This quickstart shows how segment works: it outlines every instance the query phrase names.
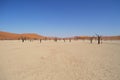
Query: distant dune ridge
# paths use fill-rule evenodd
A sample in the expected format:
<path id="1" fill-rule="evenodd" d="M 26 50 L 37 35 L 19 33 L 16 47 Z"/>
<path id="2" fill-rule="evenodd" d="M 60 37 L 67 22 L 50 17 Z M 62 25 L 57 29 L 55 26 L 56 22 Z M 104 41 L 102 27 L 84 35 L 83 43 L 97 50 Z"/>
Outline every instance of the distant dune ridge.
<path id="1" fill-rule="evenodd" d="M 43 36 L 33 33 L 29 33 L 19 34 L 7 32 L 0 31 L 0 39 L 3 40 L 17 40 L 23 37 L 25 37 L 27 39 L 42 39 L 46 37 L 44 36 Z"/>
<path id="2" fill-rule="evenodd" d="M 61 39 L 63 38 L 53 37 L 48 37 L 36 34 L 37 33 L 25 33 L 21 34 L 13 33 L 8 32 L 0 31 L 0 40 L 18 40 L 22 38 L 23 37 L 27 39 L 53 39 L 58 38 L 56 39 Z M 87 40 L 91 38 L 91 36 L 75 36 L 71 37 L 67 37 L 63 39 L 78 39 Z M 102 36 L 102 39 L 105 40 L 120 40 L 120 35 L 118 36 Z M 94 38 L 96 38 L 95 36 Z"/>

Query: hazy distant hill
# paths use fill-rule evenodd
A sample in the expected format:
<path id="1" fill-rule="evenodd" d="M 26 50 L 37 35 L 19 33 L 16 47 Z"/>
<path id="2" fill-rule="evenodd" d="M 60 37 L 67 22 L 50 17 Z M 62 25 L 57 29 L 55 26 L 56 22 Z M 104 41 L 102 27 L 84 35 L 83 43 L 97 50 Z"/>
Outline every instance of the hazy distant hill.
<path id="1" fill-rule="evenodd" d="M 43 36 L 33 33 L 29 33 L 19 34 L 7 32 L 0 31 L 0 40 L 17 40 L 23 37 L 27 39 L 53 39 L 58 38 L 56 39 L 61 39 L 63 38 L 51 37 L 47 37 Z M 63 39 L 75 39 L 75 40 L 79 39 L 86 40 L 90 39 L 90 36 L 76 36 L 72 37 L 68 37 Z M 102 36 L 102 39 L 105 40 L 120 40 L 120 36 Z M 95 36 L 94 38 L 96 38 Z"/>

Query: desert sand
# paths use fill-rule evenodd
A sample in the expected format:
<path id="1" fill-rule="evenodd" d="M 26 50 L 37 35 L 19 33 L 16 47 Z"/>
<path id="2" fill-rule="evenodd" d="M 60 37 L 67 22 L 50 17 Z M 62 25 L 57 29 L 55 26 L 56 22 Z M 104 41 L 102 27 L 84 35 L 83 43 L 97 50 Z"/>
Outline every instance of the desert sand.
<path id="1" fill-rule="evenodd" d="M 70 41 L 72 42 L 66 41 L 67 42 L 61 41 L 56 42 L 52 41 L 42 41 L 42 43 L 41 44 L 38 40 L 32 42 L 28 41 L 23 42 L 19 40 L 1 40 L 0 43 L 0 80 L 120 80 L 120 41 L 103 41 L 103 44 L 99 45 L 95 42 L 91 45 L 89 41 Z"/>

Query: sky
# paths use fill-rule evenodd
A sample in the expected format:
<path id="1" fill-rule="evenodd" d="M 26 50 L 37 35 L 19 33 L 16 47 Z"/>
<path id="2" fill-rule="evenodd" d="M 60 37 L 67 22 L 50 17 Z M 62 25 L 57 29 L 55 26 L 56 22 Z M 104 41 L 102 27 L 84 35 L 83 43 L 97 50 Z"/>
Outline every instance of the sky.
<path id="1" fill-rule="evenodd" d="M 96 33 L 104 36 L 105 35 L 120 35 L 120 0 L 0 0 L 0 31 L 4 31 L 16 33 L 35 33 L 46 36 L 47 36 L 68 37 L 73 36 L 85 35 L 92 36 Z"/>

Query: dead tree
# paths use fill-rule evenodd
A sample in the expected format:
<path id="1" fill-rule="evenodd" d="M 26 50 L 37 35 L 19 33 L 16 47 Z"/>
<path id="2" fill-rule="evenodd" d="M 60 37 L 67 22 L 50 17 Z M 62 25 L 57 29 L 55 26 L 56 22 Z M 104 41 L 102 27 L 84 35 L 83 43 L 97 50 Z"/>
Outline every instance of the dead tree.
<path id="1" fill-rule="evenodd" d="M 101 45 L 102 43 L 102 36 L 101 38 Z"/>
<path id="2" fill-rule="evenodd" d="M 30 38 L 30 43 L 32 41 Z"/>
<path id="3" fill-rule="evenodd" d="M 41 38 L 40 40 L 40 44 L 42 42 Z"/>
<path id="4" fill-rule="evenodd" d="M 98 44 L 100 44 L 101 37 L 99 35 L 98 38 Z"/>
<path id="5" fill-rule="evenodd" d="M 55 38 L 54 41 L 57 42 L 57 38 Z"/>
<path id="6" fill-rule="evenodd" d="M 24 39 L 22 39 L 22 42 L 24 42 Z"/>
<path id="7" fill-rule="evenodd" d="M 69 39 L 69 42 L 71 42 L 71 39 Z"/>
<path id="8" fill-rule="evenodd" d="M 101 42 L 101 38 L 102 39 L 100 35 L 96 34 L 97 36 L 98 44 L 102 43 Z"/>
<path id="9" fill-rule="evenodd" d="M 65 43 L 65 39 L 63 39 L 64 41 Z"/>
<path id="10" fill-rule="evenodd" d="M 23 37 L 21 39 L 23 43 L 25 41 L 25 37 Z"/>
<path id="11" fill-rule="evenodd" d="M 90 42 L 92 45 L 93 38 L 94 37 L 90 37 Z"/>

